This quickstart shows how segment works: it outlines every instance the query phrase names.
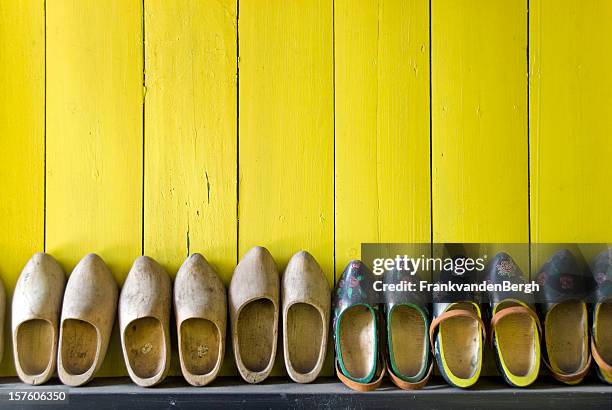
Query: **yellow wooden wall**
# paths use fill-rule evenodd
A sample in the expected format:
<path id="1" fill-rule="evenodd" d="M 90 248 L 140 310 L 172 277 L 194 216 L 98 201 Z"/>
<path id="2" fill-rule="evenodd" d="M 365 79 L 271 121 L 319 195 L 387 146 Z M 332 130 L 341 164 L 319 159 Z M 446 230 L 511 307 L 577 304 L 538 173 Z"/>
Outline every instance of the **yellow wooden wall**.
<path id="1" fill-rule="evenodd" d="M 267 245 L 282 270 L 293 253 L 305 248 L 317 258 L 332 284 L 349 260 L 358 256 L 361 242 L 611 242 L 612 223 L 607 211 L 612 170 L 607 164 L 612 152 L 612 2 L 601 0 L 288 0 L 181 0 L 173 3 L 159 0 L 0 0 L 0 275 L 10 293 L 23 265 L 33 252 L 44 250 L 56 256 L 68 274 L 86 252 L 99 252 L 121 283 L 135 257 L 143 252 L 158 259 L 173 276 L 188 253 L 202 252 L 228 283 L 237 260 L 253 245 Z M 102 375 L 125 374 L 115 334 Z M 8 342 L 0 374 L 14 374 Z"/>
<path id="2" fill-rule="evenodd" d="M 0 278 L 8 292 L 12 291 L 22 267 L 32 254 L 44 249 L 44 218 L 45 106 L 45 23 L 44 0 L 26 2 L 0 1 L 0 254 Z M 14 374 L 10 333 L 10 320 L 4 320 L 5 351 L 1 366 L 2 374 Z M 10 304 L 8 302 L 6 318 L 10 318 Z"/>

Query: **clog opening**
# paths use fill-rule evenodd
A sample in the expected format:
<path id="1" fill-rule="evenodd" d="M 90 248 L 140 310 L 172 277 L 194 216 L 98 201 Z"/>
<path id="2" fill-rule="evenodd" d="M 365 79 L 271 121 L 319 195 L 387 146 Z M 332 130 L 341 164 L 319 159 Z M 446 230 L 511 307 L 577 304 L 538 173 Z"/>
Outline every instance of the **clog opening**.
<path id="1" fill-rule="evenodd" d="M 54 333 L 52 325 L 48 321 L 41 319 L 33 319 L 22 322 L 18 327 L 16 337 L 17 349 L 17 355 L 22 371 L 29 376 L 34 376 L 42 374 L 49 367 L 52 360 L 54 340 Z"/>
<path id="2" fill-rule="evenodd" d="M 422 314 L 416 309 L 410 306 L 404 305 L 395 305 L 390 314 L 390 322 L 388 331 L 389 335 L 390 359 L 394 372 L 400 376 L 411 378 L 418 376 L 424 372 L 427 365 L 426 354 L 427 345 L 426 332 L 426 321 Z"/>
<path id="3" fill-rule="evenodd" d="M 287 312 L 286 325 L 289 359 L 293 368 L 299 373 L 304 374 L 313 371 L 321 359 L 323 334 L 323 320 L 320 313 L 314 306 L 304 303 L 295 303 L 289 307 Z"/>
<path id="4" fill-rule="evenodd" d="M 508 376 L 515 385 L 523 386 L 529 384 L 535 380 L 539 366 L 539 351 L 538 347 L 539 341 L 537 326 L 533 318 L 526 313 L 518 313 L 503 317 L 497 323 L 495 327 L 495 337 L 501 364 Z M 496 311 L 515 306 L 523 306 L 522 304 L 512 301 L 505 301 L 496 306 Z"/>
<path id="5" fill-rule="evenodd" d="M 241 309 L 237 321 L 238 341 L 239 353 L 243 364 L 250 372 L 262 372 L 271 364 L 272 358 L 272 353 L 275 340 L 275 307 L 271 300 L 265 298 L 261 298 L 252 301 L 247 304 Z"/>
<path id="6" fill-rule="evenodd" d="M 164 367 L 166 359 L 166 350 L 164 333 L 159 319 L 152 317 L 144 317 L 132 321 L 126 328 L 124 332 L 125 349 L 130 367 L 135 375 L 140 378 L 144 379 L 153 377 L 160 373 Z"/>
<path id="7" fill-rule="evenodd" d="M 369 382 L 376 370 L 376 323 L 374 314 L 368 306 L 362 305 L 355 305 L 344 311 L 339 319 L 339 342 L 343 369 L 354 379 Z"/>
<path id="8" fill-rule="evenodd" d="M 185 367 L 188 372 L 194 375 L 205 375 L 211 373 L 215 368 L 220 357 L 221 337 L 218 327 L 211 321 L 203 318 L 191 318 L 182 322 L 180 329 L 180 351 L 182 360 Z"/>
<path id="9" fill-rule="evenodd" d="M 66 372 L 72 375 L 80 375 L 88 371 L 94 364 L 98 348 L 98 342 L 97 331 L 93 325 L 82 320 L 74 319 L 65 319 L 62 325 L 62 334 L 61 351 L 62 365 Z"/>
<path id="10" fill-rule="evenodd" d="M 545 335 L 547 352 L 550 364 L 555 370 L 568 374 L 574 373 L 582 369 L 588 359 L 588 330 L 587 326 L 588 320 L 586 306 L 584 302 L 576 301 L 568 301 L 556 304 L 548 313 L 545 322 Z"/>
<path id="11" fill-rule="evenodd" d="M 472 318 L 466 317 L 452 317 L 440 324 L 439 329 L 439 333 L 442 359 L 447 372 L 450 372 L 449 376 L 456 383 L 462 387 L 466 387 L 474 381 L 481 368 L 482 346 L 481 330 L 478 321 Z M 458 309 L 476 311 L 474 303 L 462 302 L 453 304 L 448 309 L 448 311 Z M 470 380 L 464 385 L 460 385 L 466 380 Z"/>

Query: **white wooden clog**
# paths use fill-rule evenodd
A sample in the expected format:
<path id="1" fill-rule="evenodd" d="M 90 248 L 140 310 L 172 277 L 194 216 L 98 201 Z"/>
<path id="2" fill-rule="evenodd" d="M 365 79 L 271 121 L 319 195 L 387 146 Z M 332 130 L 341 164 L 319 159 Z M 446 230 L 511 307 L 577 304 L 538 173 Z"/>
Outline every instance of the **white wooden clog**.
<path id="1" fill-rule="evenodd" d="M 178 339 L 179 356 L 182 374 L 188 383 L 194 386 L 204 386 L 215 379 L 221 367 L 224 358 L 227 315 L 227 299 L 225 286 L 216 273 L 203 256 L 197 253 L 190 256 L 184 261 L 177 274 L 174 285 L 174 302 Z"/>
<path id="2" fill-rule="evenodd" d="M 55 370 L 58 341 L 58 325 L 66 276 L 61 267 L 52 256 L 42 253 L 37 253 L 26 264 L 16 284 L 12 304 L 12 333 L 14 360 L 18 376 L 25 383 L 33 385 L 42 384 L 49 380 Z"/>
<path id="3" fill-rule="evenodd" d="M 276 264 L 268 250 L 262 247 L 254 247 L 243 258 L 235 269 L 229 288 L 229 308 L 230 312 L 232 341 L 236 364 L 240 374 L 244 380 L 250 383 L 259 383 L 268 377 L 273 366 L 276 355 L 278 331 L 279 309 L 279 276 Z"/>
<path id="4" fill-rule="evenodd" d="M 314 381 L 320 372 L 326 357 L 331 301 L 331 291 L 323 272 L 313 256 L 307 252 L 302 251 L 295 254 L 288 263 L 282 278 L 281 289 L 284 357 L 287 371 L 292 380 L 301 383 L 308 383 Z"/>
<path id="5" fill-rule="evenodd" d="M 118 293 L 117 285 L 108 267 L 98 255 L 89 254 L 79 262 L 69 277 L 64 295 L 60 326 L 58 361 L 58 375 L 63 384 L 74 386 L 80 386 L 90 381 L 99 369 L 105 357 L 116 314 Z"/>
<path id="6" fill-rule="evenodd" d="M 123 354 L 128 372 L 134 383 L 143 387 L 148 387 L 156 385 L 165 379 L 169 369 L 171 351 L 170 340 L 169 319 L 171 307 L 171 279 L 162 267 L 154 259 L 144 256 L 137 258 L 132 267 L 121 291 L 118 310 L 119 318 L 119 327 Z"/>

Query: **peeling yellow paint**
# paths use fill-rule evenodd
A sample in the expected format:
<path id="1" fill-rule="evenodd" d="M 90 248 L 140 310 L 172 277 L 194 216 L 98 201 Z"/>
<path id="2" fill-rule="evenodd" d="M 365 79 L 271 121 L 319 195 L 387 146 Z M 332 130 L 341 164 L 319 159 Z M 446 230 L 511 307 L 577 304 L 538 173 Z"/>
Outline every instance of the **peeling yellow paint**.
<path id="1" fill-rule="evenodd" d="M 145 104 L 145 152 L 144 245 L 145 253 L 155 258 L 166 267 L 170 275 L 175 275 L 188 253 L 201 252 L 217 269 L 227 285 L 236 264 L 237 241 L 236 194 L 237 173 L 236 162 L 237 151 L 236 26 L 236 0 L 227 0 L 213 3 L 188 0 L 169 2 L 162 0 L 146 0 L 145 5 L 145 56 L 147 93 Z"/>

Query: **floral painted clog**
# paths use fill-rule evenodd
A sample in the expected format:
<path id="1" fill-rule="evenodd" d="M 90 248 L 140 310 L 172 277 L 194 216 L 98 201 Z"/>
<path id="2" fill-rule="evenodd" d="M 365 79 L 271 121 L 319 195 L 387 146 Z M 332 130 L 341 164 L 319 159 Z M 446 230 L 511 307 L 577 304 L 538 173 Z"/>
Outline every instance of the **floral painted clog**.
<path id="1" fill-rule="evenodd" d="M 434 352 L 440 373 L 449 384 L 456 387 L 465 388 L 473 386 L 479 379 L 482 367 L 482 362 L 485 334 L 485 330 L 480 307 L 476 295 L 469 291 L 464 290 L 456 292 L 434 292 L 433 299 L 433 319 L 429 330 L 430 342 L 434 347 Z M 437 281 L 441 285 L 450 283 L 463 284 L 471 284 L 475 281 L 473 272 L 466 272 L 460 275 L 448 270 L 442 270 Z"/>
<path id="2" fill-rule="evenodd" d="M 433 366 L 433 360 L 428 335 L 430 323 L 430 313 L 428 305 L 429 294 L 421 291 L 386 291 L 384 310 L 386 336 L 386 349 L 388 353 L 387 369 L 393 383 L 400 388 L 406 390 L 413 390 L 421 388 L 426 384 L 432 372 Z M 416 290 L 421 279 L 417 273 L 412 274 L 405 270 L 395 270 L 385 271 L 384 283 L 388 285 L 399 285 L 403 283 L 414 283 Z"/>
<path id="3" fill-rule="evenodd" d="M 533 383 L 538 376 L 540 364 L 540 322 L 535 310 L 533 293 L 502 291 L 490 291 L 489 296 L 489 312 L 491 319 L 490 336 L 498 367 L 507 383 L 517 387 L 525 387 Z M 501 286 L 505 281 L 515 284 L 525 284 L 524 274 L 510 256 L 503 252 L 497 254 L 488 266 L 486 279 L 489 284 Z"/>
<path id="4" fill-rule="evenodd" d="M 336 369 L 338 376 L 343 383 L 354 390 L 363 391 L 370 391 L 379 387 L 385 372 L 385 366 L 380 354 L 381 346 L 379 335 L 380 316 L 377 304 L 373 303 L 373 275 L 363 262 L 355 260 L 348 264 L 336 286 L 333 297 L 333 334 L 335 343 L 336 359 Z"/>
<path id="5" fill-rule="evenodd" d="M 586 292 L 586 284 L 584 275 L 572 253 L 566 249 L 561 249 L 543 264 L 537 275 L 537 281 L 542 288 L 541 292 L 544 299 L 541 308 L 540 314 L 544 329 L 543 360 L 554 378 L 566 384 L 576 384 L 582 381 L 590 369 L 591 357 L 589 353 L 588 332 L 588 319 L 587 306 L 585 302 Z"/>
<path id="6" fill-rule="evenodd" d="M 608 384 L 612 384 L 612 249 L 608 248 L 597 256 L 591 265 L 591 269 L 595 284 L 593 294 L 594 308 L 593 306 L 591 345 L 592 356 L 597 365 L 597 374 L 602 381 Z"/>

